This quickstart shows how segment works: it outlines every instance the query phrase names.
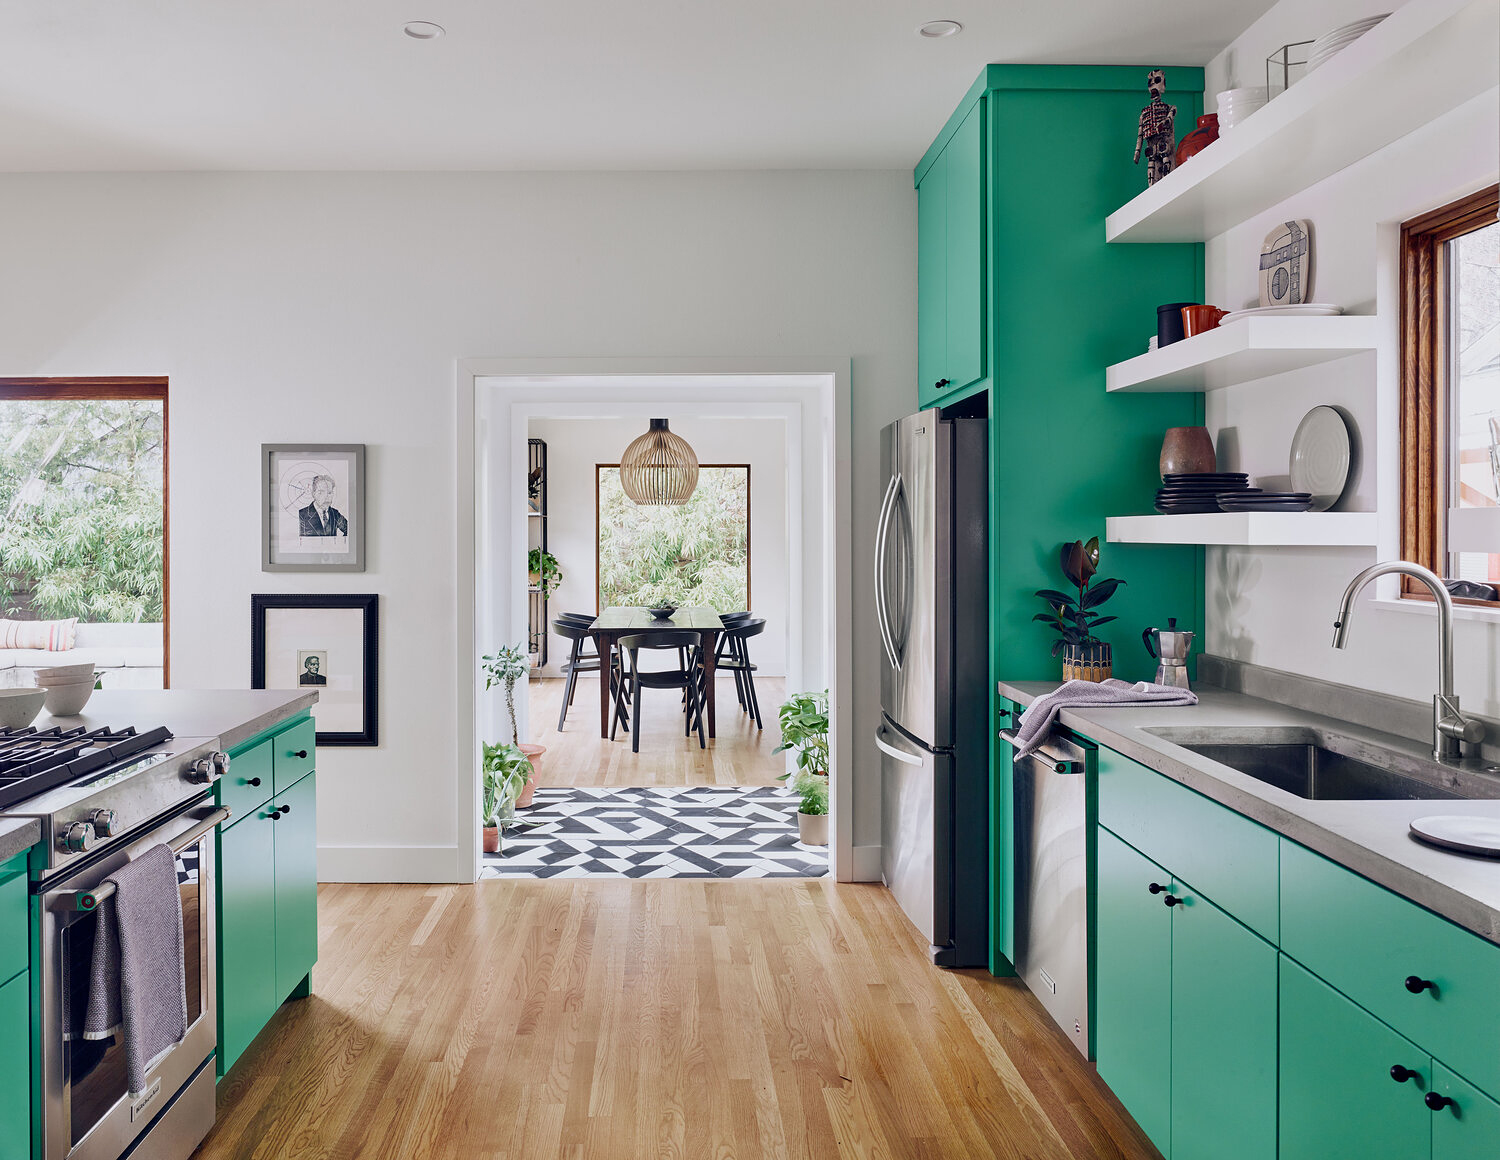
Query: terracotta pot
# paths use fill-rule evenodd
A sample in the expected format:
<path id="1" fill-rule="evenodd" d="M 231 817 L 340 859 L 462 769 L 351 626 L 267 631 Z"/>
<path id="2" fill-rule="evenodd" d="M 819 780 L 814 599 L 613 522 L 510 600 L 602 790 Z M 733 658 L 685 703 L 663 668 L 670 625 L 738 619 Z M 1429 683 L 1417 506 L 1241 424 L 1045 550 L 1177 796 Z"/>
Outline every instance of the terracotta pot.
<path id="1" fill-rule="evenodd" d="M 484 852 L 489 853 L 499 852 L 500 846 L 500 839 L 499 828 L 494 826 L 487 826 L 482 828 L 482 847 Z"/>
<path id="2" fill-rule="evenodd" d="M 1094 643 L 1085 645 L 1068 645 L 1065 649 L 1063 659 L 1063 680 L 1083 680 L 1097 683 L 1112 677 L 1112 646 L 1107 643 Z"/>
<path id="3" fill-rule="evenodd" d="M 533 770 L 515 803 L 518 808 L 528 807 L 532 802 L 536 786 L 536 774 L 539 770 L 541 757 L 546 751 L 546 747 L 527 743 L 523 743 L 518 746 L 531 762 Z"/>
<path id="4" fill-rule="evenodd" d="M 1216 456 L 1212 437 L 1206 427 L 1176 427 L 1168 429 L 1165 435 L 1159 459 L 1159 468 L 1161 476 L 1196 473 L 1211 473 L 1217 470 Z"/>
<path id="5" fill-rule="evenodd" d="M 804 813 L 799 810 L 797 814 L 799 830 L 799 840 L 805 845 L 827 846 L 828 842 L 829 814 L 812 815 Z"/>
<path id="6" fill-rule="evenodd" d="M 1219 135 L 1219 121 L 1217 113 L 1201 114 L 1197 119 L 1197 127 L 1188 133 L 1177 146 L 1174 161 L 1174 168 L 1182 165 L 1185 160 L 1195 155 L 1211 143 L 1217 140 Z"/>

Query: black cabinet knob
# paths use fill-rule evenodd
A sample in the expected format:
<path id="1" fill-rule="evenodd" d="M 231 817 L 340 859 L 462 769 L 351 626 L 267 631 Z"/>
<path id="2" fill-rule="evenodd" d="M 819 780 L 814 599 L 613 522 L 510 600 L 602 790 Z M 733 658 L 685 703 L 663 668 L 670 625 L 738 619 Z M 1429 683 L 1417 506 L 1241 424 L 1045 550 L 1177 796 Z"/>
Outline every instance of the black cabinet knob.
<path id="1" fill-rule="evenodd" d="M 1432 980 L 1425 980 L 1415 975 L 1409 975 L 1404 981 L 1405 988 L 1414 995 L 1430 990 L 1436 994 L 1438 987 Z"/>
<path id="2" fill-rule="evenodd" d="M 284 804 L 279 807 L 280 813 L 285 814 L 290 813 L 290 806 L 285 804 Z"/>
<path id="3" fill-rule="evenodd" d="M 1424 1097 L 1424 1102 L 1431 1111 L 1439 1111 L 1445 1108 L 1457 1106 L 1456 1101 L 1448 1097 L 1435 1092 L 1428 1092 Z"/>
<path id="4" fill-rule="evenodd" d="M 268 815 L 264 815 L 270 820 L 279 820 L 280 814 L 279 808 L 271 811 Z"/>
<path id="5" fill-rule="evenodd" d="M 300 759 L 306 759 L 308 756 L 308 751 L 304 749 L 296 752 L 292 755 Z"/>
<path id="6" fill-rule="evenodd" d="M 262 780 L 258 777 L 247 779 L 246 784 L 253 787 L 258 787 L 262 784 Z"/>
<path id="7" fill-rule="evenodd" d="M 1179 905 L 1183 904 L 1183 899 L 1177 897 L 1169 893 L 1163 899 L 1166 906 L 1170 908 Z"/>
<path id="8" fill-rule="evenodd" d="M 1420 1078 L 1420 1073 L 1414 1070 L 1405 1067 L 1399 1064 L 1392 1066 L 1389 1073 L 1392 1079 L 1398 1083 L 1404 1083 L 1413 1078 Z"/>
<path id="9" fill-rule="evenodd" d="M 942 378 L 937 380 L 934 385 L 935 389 L 940 389 L 950 384 L 950 380 L 946 378 Z"/>
<path id="10" fill-rule="evenodd" d="M 1160 894 L 1168 889 L 1167 886 L 1153 882 L 1148 885 L 1148 891 L 1154 895 Z"/>

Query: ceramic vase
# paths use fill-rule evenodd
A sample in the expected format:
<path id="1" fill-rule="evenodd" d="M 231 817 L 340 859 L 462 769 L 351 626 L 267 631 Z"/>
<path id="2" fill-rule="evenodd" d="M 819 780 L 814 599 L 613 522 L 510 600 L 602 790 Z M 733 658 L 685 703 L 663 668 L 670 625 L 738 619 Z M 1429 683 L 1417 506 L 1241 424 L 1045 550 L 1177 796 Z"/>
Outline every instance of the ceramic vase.
<path id="1" fill-rule="evenodd" d="M 799 810 L 797 814 L 800 842 L 805 845 L 827 846 L 828 842 L 829 815 L 825 813 L 815 815 L 803 813 Z"/>
<path id="2" fill-rule="evenodd" d="M 1209 473 L 1216 471 L 1216 455 L 1212 437 L 1205 426 L 1171 428 L 1166 431 L 1159 458 L 1159 471 L 1164 480 L 1167 475 Z"/>
<path id="3" fill-rule="evenodd" d="M 487 853 L 495 853 L 500 851 L 500 835 L 498 826 L 484 826 L 482 830 L 482 850 Z"/>
<path id="4" fill-rule="evenodd" d="M 1217 113 L 1209 113 L 1198 116 L 1197 127 L 1184 136 L 1176 148 L 1174 166 L 1181 166 L 1186 160 L 1199 152 L 1209 144 L 1217 140 L 1219 135 L 1219 123 Z"/>
<path id="5" fill-rule="evenodd" d="M 1085 644 L 1070 644 L 1065 647 L 1063 658 L 1063 680 L 1083 680 L 1097 683 L 1112 677 L 1112 645 L 1102 642 L 1092 642 Z"/>

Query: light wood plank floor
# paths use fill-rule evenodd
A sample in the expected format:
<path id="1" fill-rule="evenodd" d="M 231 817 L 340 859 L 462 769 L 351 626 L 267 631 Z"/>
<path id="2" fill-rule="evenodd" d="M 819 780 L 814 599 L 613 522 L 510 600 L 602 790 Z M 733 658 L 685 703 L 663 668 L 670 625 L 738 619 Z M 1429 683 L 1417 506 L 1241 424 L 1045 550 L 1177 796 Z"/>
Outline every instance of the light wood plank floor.
<path id="1" fill-rule="evenodd" d="M 312 998 L 288 1003 L 218 1087 L 219 1122 L 197 1154 L 200 1160 L 385 1157 L 402 1160 L 643 1160 L 650 1157 L 922 1160 L 993 1157 L 1045 1160 L 1154 1157 L 1155 1152 L 1022 986 L 978 972 L 945 972 L 925 961 L 918 937 L 883 887 L 814 881 L 748 882 L 490 881 L 478 887 L 329 885 L 320 890 L 322 936 Z"/>
<path id="2" fill-rule="evenodd" d="M 673 691 L 645 690 L 641 751 L 633 754 L 628 733 L 623 727 L 614 743 L 598 736 L 598 684 L 594 678 L 580 678 L 562 733 L 555 729 L 565 681 L 558 679 L 535 679 L 530 683 L 532 738 L 547 747 L 537 779 L 539 785 L 629 786 L 636 787 L 704 785 L 774 786 L 785 767 L 783 757 L 772 752 L 781 741 L 775 711 L 784 698 L 784 679 L 757 677 L 756 686 L 761 706 L 763 730 L 757 730 L 753 720 L 739 709 L 732 677 L 721 677 L 717 684 L 718 738 L 700 750 L 696 735 L 683 737 L 683 720 Z"/>

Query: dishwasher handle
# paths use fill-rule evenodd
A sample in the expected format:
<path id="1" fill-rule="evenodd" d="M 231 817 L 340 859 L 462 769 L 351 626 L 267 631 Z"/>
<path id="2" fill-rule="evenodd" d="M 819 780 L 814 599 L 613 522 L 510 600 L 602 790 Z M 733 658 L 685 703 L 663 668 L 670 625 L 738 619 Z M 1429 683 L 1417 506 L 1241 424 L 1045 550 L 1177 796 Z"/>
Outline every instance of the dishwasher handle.
<path id="1" fill-rule="evenodd" d="M 1018 756 L 1015 761 L 1031 761 L 1050 769 L 1052 773 L 1065 775 L 1085 773 L 1087 763 L 1082 759 L 1064 751 L 1061 746 L 1053 744 L 1053 739 L 1048 739 L 1029 754 Z M 1018 748 L 1020 743 L 1016 731 L 1001 729 L 999 733 L 1000 738 Z"/>

